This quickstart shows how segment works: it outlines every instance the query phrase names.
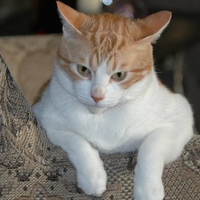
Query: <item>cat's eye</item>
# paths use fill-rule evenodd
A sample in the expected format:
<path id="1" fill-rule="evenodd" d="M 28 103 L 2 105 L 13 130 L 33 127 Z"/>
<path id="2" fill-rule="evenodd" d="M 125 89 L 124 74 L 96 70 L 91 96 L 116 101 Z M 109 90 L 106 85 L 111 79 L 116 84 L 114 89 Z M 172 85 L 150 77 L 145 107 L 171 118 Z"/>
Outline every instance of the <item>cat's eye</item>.
<path id="1" fill-rule="evenodd" d="M 79 65 L 77 67 L 78 72 L 84 77 L 89 77 L 91 74 L 91 72 L 87 67 Z"/>
<path id="2" fill-rule="evenodd" d="M 127 72 L 125 72 L 121 71 L 123 72 L 118 72 L 114 74 L 113 74 L 111 78 L 116 81 L 121 81 L 125 79 L 127 74 Z"/>

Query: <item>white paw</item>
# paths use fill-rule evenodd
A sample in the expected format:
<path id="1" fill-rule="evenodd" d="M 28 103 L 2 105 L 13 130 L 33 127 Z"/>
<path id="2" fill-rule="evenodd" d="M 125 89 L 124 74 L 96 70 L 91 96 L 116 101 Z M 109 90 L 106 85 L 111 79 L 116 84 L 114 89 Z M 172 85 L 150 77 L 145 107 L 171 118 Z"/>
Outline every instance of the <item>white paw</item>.
<path id="1" fill-rule="evenodd" d="M 84 192 L 88 195 L 93 195 L 98 197 L 102 196 L 102 194 L 106 191 L 107 175 L 104 169 L 102 168 L 95 168 L 91 170 L 87 170 L 83 171 L 82 172 L 77 174 L 78 183 L 78 187 L 79 187 L 84 190 Z"/>
<path id="2" fill-rule="evenodd" d="M 161 180 L 158 180 L 160 181 L 154 179 L 149 181 L 142 181 L 135 178 L 134 195 L 134 200 L 163 200 L 164 198 L 164 190 L 163 185 Z"/>

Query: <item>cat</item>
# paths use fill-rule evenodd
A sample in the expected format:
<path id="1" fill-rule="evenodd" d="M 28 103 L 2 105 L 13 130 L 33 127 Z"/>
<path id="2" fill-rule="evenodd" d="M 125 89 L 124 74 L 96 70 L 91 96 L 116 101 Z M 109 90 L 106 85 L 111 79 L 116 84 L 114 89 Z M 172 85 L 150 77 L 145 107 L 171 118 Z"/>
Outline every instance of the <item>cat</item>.
<path id="1" fill-rule="evenodd" d="M 161 11 L 141 19 L 133 20 L 119 16 L 106 13 L 94 15 L 87 15 L 77 11 L 58 1 L 57 2 L 58 8 L 63 24 L 63 34 L 60 41 L 53 74 L 50 82 L 39 101 L 33 107 L 34 112 L 45 129 L 50 140 L 67 152 L 69 158 L 77 170 L 77 177 L 78 185 L 88 195 L 100 196 L 106 191 L 107 175 L 104 169 L 102 160 L 100 159 L 99 152 L 110 154 L 115 153 L 132 152 L 138 150 L 137 162 L 134 179 L 135 184 L 133 193 L 135 200 L 160 200 L 164 198 L 164 189 L 162 181 L 162 174 L 164 166 L 178 158 L 187 142 L 191 139 L 193 132 L 193 116 L 191 108 L 188 102 L 183 96 L 173 93 L 160 82 L 154 69 L 152 46 L 160 36 L 171 20 L 171 11 Z"/>

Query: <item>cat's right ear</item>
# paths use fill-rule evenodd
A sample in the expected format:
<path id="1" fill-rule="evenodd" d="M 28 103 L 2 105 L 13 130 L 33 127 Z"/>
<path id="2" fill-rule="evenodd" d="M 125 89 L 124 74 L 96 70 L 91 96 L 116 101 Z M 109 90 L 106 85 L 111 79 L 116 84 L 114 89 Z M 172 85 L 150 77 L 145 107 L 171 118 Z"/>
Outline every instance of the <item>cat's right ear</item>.
<path id="1" fill-rule="evenodd" d="M 70 7 L 59 1 L 55 2 L 57 3 L 58 10 L 62 21 L 63 27 L 63 32 L 65 36 L 73 38 L 74 36 L 74 38 L 78 36 L 82 35 L 81 30 L 80 32 L 81 27 L 87 16 L 88 15 L 86 15 L 75 10 Z"/>
<path id="2" fill-rule="evenodd" d="M 171 12 L 167 11 L 161 11 L 150 15 L 143 19 L 139 20 L 136 22 L 140 28 L 141 32 L 142 32 L 140 42 L 146 42 L 155 43 L 160 36 L 164 29 L 166 28 L 170 21 L 172 16 Z"/>

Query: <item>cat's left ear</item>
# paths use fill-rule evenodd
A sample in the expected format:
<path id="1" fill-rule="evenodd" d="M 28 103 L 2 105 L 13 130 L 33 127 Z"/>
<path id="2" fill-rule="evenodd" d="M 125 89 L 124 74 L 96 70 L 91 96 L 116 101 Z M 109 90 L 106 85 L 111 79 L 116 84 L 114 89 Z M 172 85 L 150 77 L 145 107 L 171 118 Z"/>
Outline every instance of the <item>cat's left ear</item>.
<path id="1" fill-rule="evenodd" d="M 140 41 L 145 42 L 155 43 L 160 36 L 164 29 L 166 28 L 170 21 L 172 16 L 171 12 L 167 11 L 161 11 L 154 14 L 150 15 L 143 19 L 139 20 L 136 22 L 140 28 L 140 29 L 142 33 L 142 37 L 141 35 Z"/>
<path id="2" fill-rule="evenodd" d="M 63 26 L 63 31 L 66 36 L 71 38 L 76 37 L 82 35 L 81 31 L 80 30 L 84 21 L 85 21 L 87 17 L 88 16 L 83 13 L 81 13 L 75 10 L 70 7 L 59 1 L 56 1 L 59 13 L 62 20 Z"/>

